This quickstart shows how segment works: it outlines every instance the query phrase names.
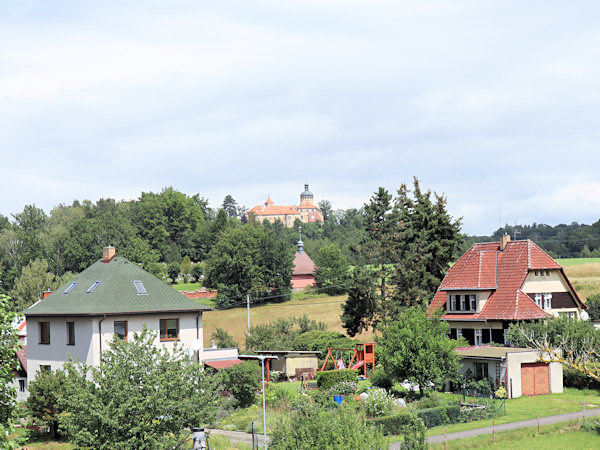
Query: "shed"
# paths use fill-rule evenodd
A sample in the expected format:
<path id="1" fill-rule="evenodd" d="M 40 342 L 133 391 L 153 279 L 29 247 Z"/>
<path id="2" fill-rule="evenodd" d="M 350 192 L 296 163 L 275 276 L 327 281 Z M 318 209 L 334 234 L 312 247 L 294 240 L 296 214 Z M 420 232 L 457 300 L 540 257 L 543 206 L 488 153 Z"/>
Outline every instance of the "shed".
<path id="1" fill-rule="evenodd" d="M 509 398 L 515 398 L 525 395 L 536 395 L 563 392 L 563 374 L 562 365 L 556 362 L 550 363 L 541 362 L 539 353 L 535 350 L 528 348 L 496 347 L 489 345 L 461 347 L 456 349 L 457 354 L 461 357 L 462 369 L 463 374 L 469 373 L 476 378 L 486 378 L 490 379 L 495 389 L 501 386 L 506 387 Z"/>
<path id="2" fill-rule="evenodd" d="M 299 351 L 288 350 L 284 351 L 256 351 L 257 354 L 262 355 L 274 355 L 280 357 L 276 360 L 271 360 L 269 364 L 270 366 L 270 371 L 277 371 L 285 374 L 287 378 L 292 378 L 296 376 L 298 371 L 309 371 L 316 372 L 318 365 L 318 356 L 322 353 L 319 351 Z"/>

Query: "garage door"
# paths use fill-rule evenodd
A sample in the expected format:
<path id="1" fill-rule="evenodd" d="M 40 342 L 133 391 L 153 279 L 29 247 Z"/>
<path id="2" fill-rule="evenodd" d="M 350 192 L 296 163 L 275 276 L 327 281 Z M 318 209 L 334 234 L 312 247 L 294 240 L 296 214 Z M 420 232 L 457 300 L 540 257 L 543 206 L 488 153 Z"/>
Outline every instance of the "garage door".
<path id="1" fill-rule="evenodd" d="M 521 366 L 521 385 L 522 395 L 532 395 L 549 394 L 549 367 L 548 363 L 523 363 Z"/>

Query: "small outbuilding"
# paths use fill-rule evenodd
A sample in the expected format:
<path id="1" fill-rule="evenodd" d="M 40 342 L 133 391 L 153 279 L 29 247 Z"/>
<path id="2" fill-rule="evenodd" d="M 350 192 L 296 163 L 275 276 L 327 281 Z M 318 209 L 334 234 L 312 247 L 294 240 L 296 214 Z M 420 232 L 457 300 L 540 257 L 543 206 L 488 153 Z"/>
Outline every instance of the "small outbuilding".
<path id="1" fill-rule="evenodd" d="M 529 396 L 552 393 L 563 393 L 563 372 L 561 363 L 548 363 L 540 361 L 540 356 L 536 350 L 525 348 L 497 347 L 489 345 L 478 346 L 460 347 L 455 350 L 461 358 L 463 374 L 469 374 L 477 379 L 488 378 L 496 390 L 501 386 L 506 387 L 508 398 L 515 398 L 525 395 Z"/>
<path id="2" fill-rule="evenodd" d="M 288 378 L 295 378 L 301 373 L 316 373 L 318 366 L 318 356 L 322 353 L 319 351 L 256 351 L 257 354 L 262 355 L 273 355 L 278 357 L 278 359 L 269 360 L 269 371 L 276 371 L 283 374 Z"/>

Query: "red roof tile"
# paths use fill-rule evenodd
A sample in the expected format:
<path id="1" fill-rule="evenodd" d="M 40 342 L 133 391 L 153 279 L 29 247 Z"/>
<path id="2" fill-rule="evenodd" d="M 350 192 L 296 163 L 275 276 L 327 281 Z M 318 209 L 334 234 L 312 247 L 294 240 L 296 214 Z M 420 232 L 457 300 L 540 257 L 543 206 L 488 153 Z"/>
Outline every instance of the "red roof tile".
<path id="1" fill-rule="evenodd" d="M 521 289 L 529 271 L 537 269 L 560 269 L 568 284 L 571 285 L 560 265 L 538 246 L 530 240 L 508 242 L 504 251 L 500 251 L 498 242 L 473 245 L 448 271 L 429 307 L 430 314 L 442 307 L 446 303 L 447 291 L 460 290 L 488 289 L 492 292 L 481 312 L 473 314 L 444 314 L 444 319 L 461 320 L 459 319 L 518 320 L 543 318 L 549 316 Z"/>
<path id="2" fill-rule="evenodd" d="M 17 350 L 17 357 L 24 371 L 27 372 L 27 346 L 23 346 L 18 352 Z"/>
<path id="3" fill-rule="evenodd" d="M 236 359 L 219 360 L 207 361 L 202 362 L 206 365 L 214 368 L 218 370 L 225 368 L 231 367 L 235 365 L 239 364 L 242 362 L 240 359 L 234 358 Z"/>
<path id="4" fill-rule="evenodd" d="M 301 253 L 297 252 L 296 251 L 293 263 L 294 265 L 293 271 L 293 275 L 304 275 L 313 274 L 316 268 L 314 263 L 305 251 Z"/>

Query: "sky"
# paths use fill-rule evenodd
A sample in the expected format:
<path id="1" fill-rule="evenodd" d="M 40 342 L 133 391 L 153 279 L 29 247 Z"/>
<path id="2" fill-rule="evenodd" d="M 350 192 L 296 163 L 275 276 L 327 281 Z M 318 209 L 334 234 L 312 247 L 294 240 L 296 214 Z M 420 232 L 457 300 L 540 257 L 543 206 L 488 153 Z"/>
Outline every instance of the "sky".
<path id="1" fill-rule="evenodd" d="M 449 213 L 461 219 L 464 233 L 486 236 L 503 224 L 594 222 L 600 218 L 600 3 L 593 1 L 378 1 L 331 0 L 197 1 L 66 1 L 0 0 L 0 214 L 10 217 L 32 203 L 48 212 L 60 203 L 105 198 L 130 199 L 171 186 L 187 194 L 199 194 L 217 208 L 227 194 L 249 208 L 270 198 L 277 204 L 297 204 L 305 182 L 318 201 L 328 199 L 335 208 L 360 208 L 381 185 L 392 191 L 418 176 L 421 186 L 446 196 Z"/>

